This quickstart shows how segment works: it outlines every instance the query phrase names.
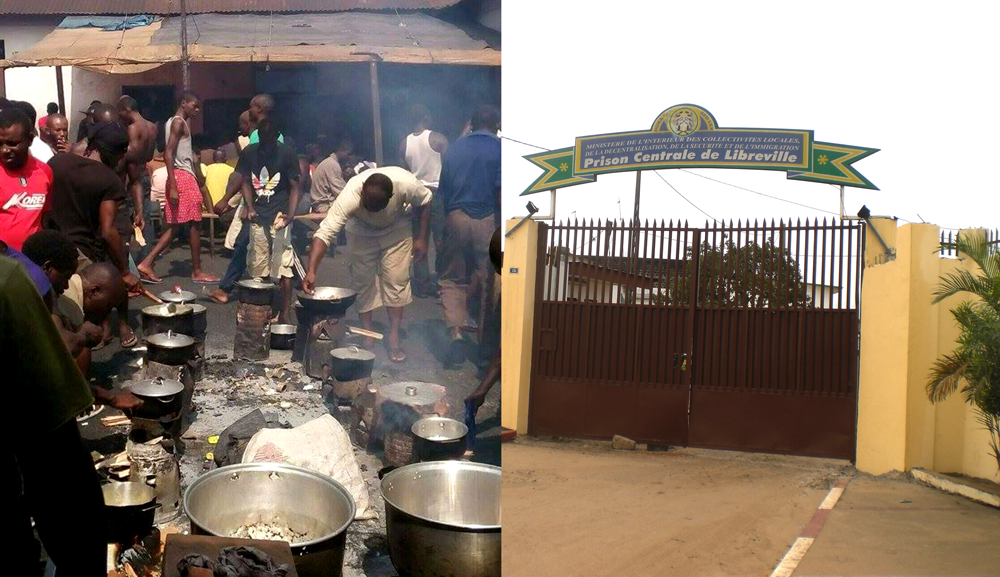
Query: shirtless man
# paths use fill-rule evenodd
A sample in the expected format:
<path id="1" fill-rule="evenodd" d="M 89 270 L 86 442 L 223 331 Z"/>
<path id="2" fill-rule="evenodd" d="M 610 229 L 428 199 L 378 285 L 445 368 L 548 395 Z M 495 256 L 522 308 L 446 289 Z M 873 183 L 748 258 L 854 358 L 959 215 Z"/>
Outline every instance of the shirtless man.
<path id="1" fill-rule="evenodd" d="M 153 230 L 150 225 L 147 230 L 146 224 L 151 207 L 149 196 L 150 179 L 146 165 L 152 160 L 155 153 L 157 129 L 155 124 L 145 119 L 138 110 L 138 102 L 130 96 L 123 95 L 116 104 L 120 119 L 127 129 L 129 138 L 129 147 L 125 159 L 125 182 L 133 202 L 133 226 L 141 230 L 148 246 L 142 252 L 147 254 L 149 245 L 152 241 Z"/>
<path id="2" fill-rule="evenodd" d="M 68 141 L 68 131 L 69 127 L 67 118 L 63 114 L 56 113 L 48 116 L 45 125 L 41 127 L 39 132 L 41 140 L 47 144 L 55 154 L 69 151 L 71 146 Z"/>

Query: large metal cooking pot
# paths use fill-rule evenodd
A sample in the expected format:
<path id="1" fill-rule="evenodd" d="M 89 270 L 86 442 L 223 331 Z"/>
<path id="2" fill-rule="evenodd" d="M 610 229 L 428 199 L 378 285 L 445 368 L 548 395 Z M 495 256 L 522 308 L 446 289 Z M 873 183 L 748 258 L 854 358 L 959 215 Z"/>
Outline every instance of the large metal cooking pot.
<path id="1" fill-rule="evenodd" d="M 389 552 L 394 566 L 400 574 L 409 577 L 437 577 L 443 575 L 462 577 L 498 577 L 501 573 L 501 467 L 461 461 L 440 461 L 413 464 L 396 469 L 386 474 L 381 481 L 381 491 L 385 501 Z"/>
<path id="2" fill-rule="evenodd" d="M 176 333 L 188 335 L 193 334 L 194 322 L 192 305 L 168 303 L 167 304 L 147 306 L 141 310 L 143 335 L 150 335 L 172 331 Z"/>
<path id="3" fill-rule="evenodd" d="M 294 345 L 296 337 L 297 329 L 296 325 L 286 324 L 272 324 L 270 328 L 270 345 L 271 349 L 280 350 L 291 350 Z"/>
<path id="4" fill-rule="evenodd" d="M 249 280 L 243 280 L 238 282 L 239 292 L 238 298 L 240 303 L 262 306 L 271 306 L 273 299 L 273 291 L 275 287 L 273 283 L 264 281 L 259 279 L 253 279 Z"/>
<path id="5" fill-rule="evenodd" d="M 101 486 L 104 498 L 104 520 L 108 542 L 130 543 L 134 537 L 145 535 L 154 525 L 154 512 L 157 507 L 155 490 L 144 483 L 136 482 L 116 482 Z"/>
<path id="6" fill-rule="evenodd" d="M 192 309 L 193 325 L 193 329 L 190 336 L 197 337 L 204 335 L 207 330 L 207 307 L 204 305 L 195 303 L 189 305 Z"/>
<path id="7" fill-rule="evenodd" d="M 416 421 L 410 429 L 414 437 L 414 448 L 421 461 L 432 461 L 457 459 L 463 456 L 467 447 L 467 437 L 469 430 L 465 424 L 453 419 L 442 417 L 427 417 Z"/>
<path id="8" fill-rule="evenodd" d="M 147 361 L 175 366 L 184 364 L 195 356 L 195 340 L 190 336 L 168 332 L 155 334 L 147 338 Z"/>
<path id="9" fill-rule="evenodd" d="M 155 420 L 165 416 L 177 414 L 181 411 L 184 387 L 180 381 L 157 377 L 157 378 L 132 382 L 128 386 L 130 392 L 142 400 L 143 404 L 134 411 L 136 417 Z"/>
<path id="10" fill-rule="evenodd" d="M 318 314 L 331 316 L 344 314 L 349 307 L 354 303 L 357 297 L 356 291 L 344 288 L 323 286 L 315 288 L 314 294 L 310 295 L 303 293 L 298 296 L 299 302 L 307 309 Z"/>
<path id="11" fill-rule="evenodd" d="M 370 377 L 374 366 L 375 353 L 352 345 L 347 347 L 333 349 L 330 353 L 331 357 L 331 376 L 337 381 L 351 381 Z"/>
<path id="12" fill-rule="evenodd" d="M 341 576 L 348 528 L 356 515 L 356 507 L 352 496 L 341 484 L 327 476 L 304 468 L 279 463 L 246 463 L 223 467 L 206 473 L 194 481 L 184 494 L 184 509 L 190 518 L 193 533 L 229 537 L 244 523 L 281 521 L 295 531 L 307 533 L 307 540 L 290 544 L 294 555 L 296 570 L 301 577 Z"/>

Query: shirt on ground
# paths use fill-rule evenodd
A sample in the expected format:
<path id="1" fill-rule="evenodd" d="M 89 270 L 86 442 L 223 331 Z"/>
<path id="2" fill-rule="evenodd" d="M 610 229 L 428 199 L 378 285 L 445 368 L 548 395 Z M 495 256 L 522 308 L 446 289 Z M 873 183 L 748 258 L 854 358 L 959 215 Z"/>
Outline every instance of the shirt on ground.
<path id="1" fill-rule="evenodd" d="M 431 190 L 407 170 L 397 167 L 384 167 L 368 170 L 350 179 L 332 206 L 313 237 L 322 239 L 328 246 L 334 241 L 341 231 L 346 229 L 351 235 L 388 237 L 385 242 L 392 242 L 398 237 L 399 241 L 413 234 L 410 215 L 414 206 L 419 207 L 427 205 L 433 197 Z M 364 182 L 373 174 L 383 174 L 391 179 L 393 186 L 393 193 L 386 208 L 377 212 L 371 212 L 364 208 L 361 201 L 361 194 Z"/>
<path id="2" fill-rule="evenodd" d="M 53 173 L 53 183 L 50 201 L 51 209 L 45 214 L 45 227 L 61 231 L 90 259 L 95 262 L 104 261 L 107 253 L 100 226 L 100 204 L 105 201 L 121 202 L 128 196 L 121 178 L 110 168 L 100 162 L 69 153 L 55 155 L 49 164 Z"/>
<path id="3" fill-rule="evenodd" d="M 44 270 L 25 255 L 9 246 L 0 244 L 0 256 L 4 256 L 13 260 L 17 261 L 21 264 L 42 297 L 46 296 L 52 288 L 52 286 Z"/>
<path id="4" fill-rule="evenodd" d="M 332 154 L 317 165 L 314 172 L 310 190 L 311 202 L 314 210 L 318 212 L 325 212 L 344 189 L 346 182 L 343 176 L 343 170 L 336 155 Z"/>
<path id="5" fill-rule="evenodd" d="M 230 175 L 234 172 L 234 168 L 228 164 L 224 163 L 216 163 L 208 165 L 203 165 L 202 170 L 206 180 L 206 187 L 212 200 L 213 204 L 219 202 L 225 195 Z"/>
<path id="6" fill-rule="evenodd" d="M 444 160 L 438 192 L 446 212 L 461 210 L 473 218 L 482 219 L 494 214 L 499 208 L 497 191 L 501 183 L 500 171 L 501 147 L 499 138 L 493 133 L 486 131 L 477 131 L 459 139 L 450 145 Z"/>
<path id="7" fill-rule="evenodd" d="M 52 171 L 48 166 L 29 155 L 25 165 L 19 170 L 11 172 L 0 165 L 0 239 L 16 250 L 20 250 L 26 238 L 41 229 L 44 215 L 51 207 L 50 196 L 53 180 Z"/>
<path id="8" fill-rule="evenodd" d="M 294 149 L 287 145 L 279 143 L 274 149 L 262 151 L 260 144 L 251 144 L 241 154 L 237 169 L 250 185 L 254 195 L 254 209 L 261 219 L 269 223 L 273 221 L 278 212 L 289 213 L 290 183 L 300 177 L 299 161 Z"/>
<path id="9" fill-rule="evenodd" d="M 10 382 L 17 385 L 10 388 L 13 405 L 27 410 L 13 411 L 9 430 L 31 438 L 54 430 L 65 424 L 92 405 L 94 400 L 87 383 L 67 349 L 53 321 L 47 308 L 28 278 L 14 260 L 0 257 L 0 351 L 3 356 L 2 365 L 10 371 Z"/>

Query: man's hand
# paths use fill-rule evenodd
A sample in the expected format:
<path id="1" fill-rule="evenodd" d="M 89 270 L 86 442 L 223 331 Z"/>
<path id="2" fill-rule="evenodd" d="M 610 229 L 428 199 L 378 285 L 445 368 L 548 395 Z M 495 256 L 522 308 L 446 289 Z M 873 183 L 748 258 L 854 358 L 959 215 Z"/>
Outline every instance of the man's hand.
<path id="1" fill-rule="evenodd" d="M 290 218 L 282 214 L 277 218 L 275 219 L 273 227 L 275 231 L 281 230 L 290 224 L 291 220 Z"/>
<path id="2" fill-rule="evenodd" d="M 130 272 L 128 272 L 123 275 L 123 281 L 130 294 L 134 294 L 138 292 L 142 285 L 140 279 L 134 275 Z"/>
<path id="3" fill-rule="evenodd" d="M 179 203 L 179 194 L 176 180 L 173 178 L 168 178 L 166 185 L 166 196 L 167 200 L 171 205 L 176 207 Z"/>
<path id="4" fill-rule="evenodd" d="M 143 215 L 139 212 L 135 212 L 133 219 L 133 226 L 141 231 L 144 227 L 144 220 Z"/>
<path id="5" fill-rule="evenodd" d="M 305 278 L 302 282 L 302 288 L 305 293 L 311 295 L 315 293 L 315 287 L 316 275 L 314 271 L 308 271 Z"/>
<path id="6" fill-rule="evenodd" d="M 86 320 L 81 326 L 78 333 L 84 340 L 86 347 L 94 347 L 101 343 L 103 339 L 103 329 L 100 327 Z"/>
<path id="7" fill-rule="evenodd" d="M 139 407 L 143 404 L 143 401 L 131 393 L 123 390 L 113 393 L 109 405 L 120 410 L 127 411 L 133 410 Z"/>
<path id="8" fill-rule="evenodd" d="M 257 221 L 259 217 L 257 213 L 252 206 L 247 206 L 245 209 L 245 220 L 253 222 Z"/>
<path id="9" fill-rule="evenodd" d="M 224 199 L 216 203 L 213 208 L 215 213 L 219 216 L 221 216 L 226 213 L 230 209 L 228 204 Z"/>
<path id="10" fill-rule="evenodd" d="M 414 261 L 421 261 L 427 256 L 428 246 L 427 240 L 418 238 L 413 241 L 412 256 Z"/>

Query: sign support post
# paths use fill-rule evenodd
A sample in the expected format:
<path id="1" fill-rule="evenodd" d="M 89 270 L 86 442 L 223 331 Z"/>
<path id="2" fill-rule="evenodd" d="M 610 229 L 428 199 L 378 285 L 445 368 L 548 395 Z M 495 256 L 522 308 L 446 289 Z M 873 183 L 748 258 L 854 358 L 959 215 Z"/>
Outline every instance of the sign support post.
<path id="1" fill-rule="evenodd" d="M 639 271 L 638 255 L 639 233 L 639 218 L 640 200 L 641 178 L 642 170 L 636 171 L 635 193 L 633 221 L 633 229 L 630 243 L 629 266 L 629 272 L 633 275 L 638 275 Z M 636 300 L 637 290 L 637 286 L 631 286 L 628 292 L 630 304 L 635 304 Z"/>

